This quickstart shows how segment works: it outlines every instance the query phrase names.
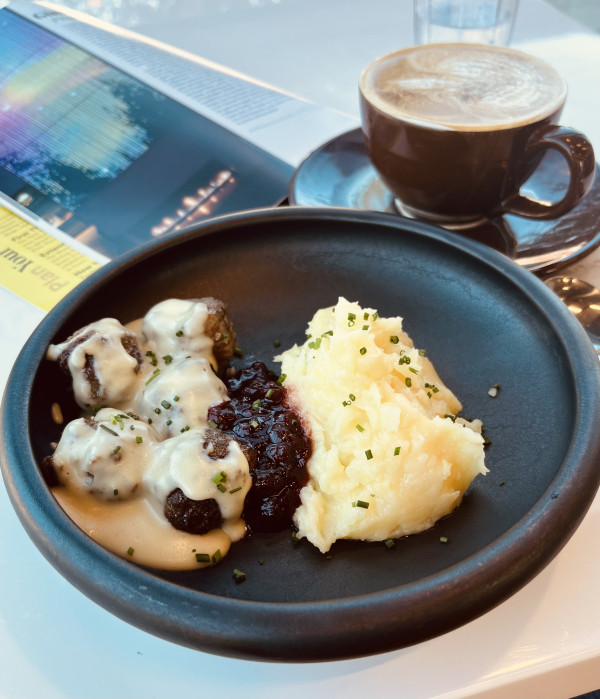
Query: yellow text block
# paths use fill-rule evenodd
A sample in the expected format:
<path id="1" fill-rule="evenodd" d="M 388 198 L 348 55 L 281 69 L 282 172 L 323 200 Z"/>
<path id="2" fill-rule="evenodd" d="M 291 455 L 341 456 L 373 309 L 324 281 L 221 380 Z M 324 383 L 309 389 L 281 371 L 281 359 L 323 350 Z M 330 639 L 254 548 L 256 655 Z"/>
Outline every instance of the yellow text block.
<path id="1" fill-rule="evenodd" d="M 101 266 L 98 262 L 92 260 L 24 220 L 6 208 L 0 207 L 0 285 L 43 310 L 48 311 L 80 282 Z"/>

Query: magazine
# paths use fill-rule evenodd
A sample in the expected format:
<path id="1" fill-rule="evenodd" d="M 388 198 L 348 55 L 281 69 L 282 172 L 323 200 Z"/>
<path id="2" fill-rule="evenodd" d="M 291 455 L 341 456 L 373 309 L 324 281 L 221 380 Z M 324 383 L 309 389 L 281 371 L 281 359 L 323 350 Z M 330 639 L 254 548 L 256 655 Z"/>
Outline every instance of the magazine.
<path id="1" fill-rule="evenodd" d="M 283 203 L 295 168 L 309 152 L 334 135 L 357 125 L 354 118 L 303 100 L 201 58 L 51 3 L 18 2 L 0 8 L 0 281 L 0 385 L 17 352 L 37 322 L 70 290 L 107 260 L 147 241 L 173 235 L 212 217 L 236 211 Z"/>

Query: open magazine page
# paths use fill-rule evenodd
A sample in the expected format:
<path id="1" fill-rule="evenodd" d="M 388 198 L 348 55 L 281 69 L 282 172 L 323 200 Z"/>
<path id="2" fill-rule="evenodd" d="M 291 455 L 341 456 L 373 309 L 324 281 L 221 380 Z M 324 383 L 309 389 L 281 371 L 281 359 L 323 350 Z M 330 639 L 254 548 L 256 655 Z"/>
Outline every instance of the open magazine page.
<path id="1" fill-rule="evenodd" d="M 280 152 L 278 134 L 285 125 L 296 150 L 303 138 L 314 147 L 332 134 L 323 132 L 319 115 L 330 112 L 197 58 L 96 21 L 63 14 L 52 7 L 17 2 L 0 9 L 0 132 L 0 193 L 18 205 L 17 212 L 35 224 L 39 219 L 105 256 L 114 257 L 146 241 L 170 235 L 223 213 L 279 204 L 286 196 L 293 171 L 292 154 Z M 334 112 L 327 128 L 341 131 L 352 122 Z M 0 272 L 6 262 L 0 254 Z M 20 293 L 18 288 L 8 285 L 10 291 Z"/>
<path id="2" fill-rule="evenodd" d="M 312 103 L 192 54 L 128 30 L 119 28 L 74 10 L 43 1 L 38 3 L 18 2 L 9 5 L 12 10 L 76 44 L 185 105 L 204 115 L 284 161 L 296 166 L 311 151 L 330 138 L 357 125 L 356 118 Z"/>
<path id="3" fill-rule="evenodd" d="M 38 217 L 107 256 L 114 257 L 143 242 L 177 232 L 212 216 L 255 207 L 274 205 L 286 197 L 293 167 L 196 111 L 80 47 L 7 8 L 0 10 L 0 191 Z"/>
<path id="4" fill-rule="evenodd" d="M 15 3 L 0 9 L 0 206 L 0 392 L 21 346 L 45 313 L 84 278 L 108 260 L 145 241 L 160 238 L 222 213 L 278 204 L 286 196 L 293 168 L 308 152 L 333 135 L 356 125 L 353 119 L 286 94 L 204 60 L 75 13 L 68 17 L 49 4 Z"/>

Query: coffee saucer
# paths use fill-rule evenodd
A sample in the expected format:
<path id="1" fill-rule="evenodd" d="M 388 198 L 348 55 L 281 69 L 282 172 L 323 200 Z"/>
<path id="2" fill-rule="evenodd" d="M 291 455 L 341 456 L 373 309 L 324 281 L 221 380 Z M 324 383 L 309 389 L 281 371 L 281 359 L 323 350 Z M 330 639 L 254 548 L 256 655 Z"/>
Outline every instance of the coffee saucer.
<path id="1" fill-rule="evenodd" d="M 538 273 L 549 273 L 590 253 L 600 242 L 600 169 L 597 165 L 595 181 L 590 191 L 574 209 L 563 217 L 549 221 L 537 221 L 510 215 L 500 216 L 454 232 L 479 241 L 501 252 L 526 269 Z M 392 195 L 386 188 L 369 161 L 364 142 L 362 130 L 358 128 L 342 134 L 325 143 L 307 156 L 297 169 L 290 184 L 289 204 L 305 206 L 333 206 L 387 212 L 400 216 Z M 560 155 L 551 150 L 544 158 L 533 177 L 523 186 L 522 193 L 549 201 L 559 200 L 566 189 L 568 173 L 566 162 Z"/>

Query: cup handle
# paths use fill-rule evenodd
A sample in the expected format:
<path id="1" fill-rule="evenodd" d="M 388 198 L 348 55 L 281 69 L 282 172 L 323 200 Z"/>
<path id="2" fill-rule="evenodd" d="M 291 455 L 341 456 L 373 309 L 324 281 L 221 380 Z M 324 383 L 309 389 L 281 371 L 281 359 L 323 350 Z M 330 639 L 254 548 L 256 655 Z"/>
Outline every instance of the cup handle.
<path id="1" fill-rule="evenodd" d="M 574 208 L 577 204 L 590 189 L 594 179 L 596 164 L 592 146 L 588 139 L 577 131 L 568 127 L 553 125 L 546 125 L 534 131 L 527 142 L 525 158 L 539 155 L 540 151 L 548 148 L 558 151 L 566 160 L 569 170 L 569 183 L 567 191 L 560 201 L 553 203 L 544 202 L 523 196 L 518 192 L 507 198 L 502 204 L 500 208 L 503 213 L 515 214 L 527 218 L 542 220 L 558 218 Z"/>

